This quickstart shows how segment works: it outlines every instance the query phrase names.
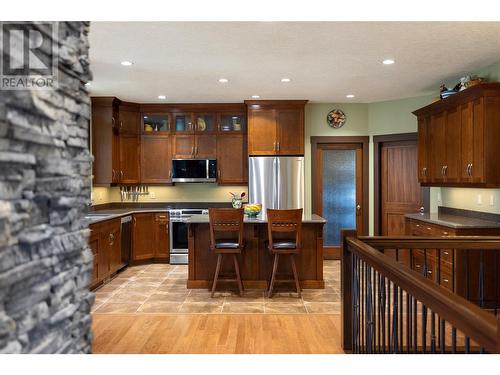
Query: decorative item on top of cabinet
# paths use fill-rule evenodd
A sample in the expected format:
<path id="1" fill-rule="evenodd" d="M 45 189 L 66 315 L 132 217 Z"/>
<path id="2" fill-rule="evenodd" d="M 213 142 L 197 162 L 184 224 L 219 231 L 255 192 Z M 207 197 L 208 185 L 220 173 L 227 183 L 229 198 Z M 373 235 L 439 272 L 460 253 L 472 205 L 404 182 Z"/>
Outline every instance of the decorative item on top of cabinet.
<path id="1" fill-rule="evenodd" d="M 272 155 L 304 155 L 304 107 L 307 102 L 306 100 L 246 100 L 248 111 L 248 151 L 249 155 L 259 156 Z"/>
<path id="2" fill-rule="evenodd" d="M 413 112 L 417 116 L 419 136 L 419 170 L 418 174 L 420 183 L 427 186 L 457 186 L 500 187 L 500 166 L 497 162 L 500 158 L 500 83 L 482 83 L 471 87 Z"/>

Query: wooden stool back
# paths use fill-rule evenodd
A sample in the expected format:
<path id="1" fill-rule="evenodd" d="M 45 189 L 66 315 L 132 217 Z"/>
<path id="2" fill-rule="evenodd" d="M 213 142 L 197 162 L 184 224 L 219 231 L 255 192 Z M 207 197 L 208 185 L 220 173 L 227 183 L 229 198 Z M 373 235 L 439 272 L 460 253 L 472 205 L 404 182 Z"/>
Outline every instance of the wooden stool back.
<path id="1" fill-rule="evenodd" d="M 299 209 L 288 209 L 284 210 L 276 209 L 267 209 L 268 230 L 269 245 L 272 249 L 274 240 L 273 237 L 273 233 L 291 233 L 295 238 L 295 245 L 297 249 L 301 249 L 302 233 L 302 224 L 303 208 Z"/>
<path id="2" fill-rule="evenodd" d="M 244 212 L 243 208 L 238 209 L 228 208 L 210 208 L 209 211 L 210 231 L 211 243 L 211 249 L 215 249 L 217 238 L 217 233 L 222 233 L 226 234 L 231 233 L 238 233 L 238 243 L 240 248 L 243 247 L 244 226 L 243 225 Z"/>

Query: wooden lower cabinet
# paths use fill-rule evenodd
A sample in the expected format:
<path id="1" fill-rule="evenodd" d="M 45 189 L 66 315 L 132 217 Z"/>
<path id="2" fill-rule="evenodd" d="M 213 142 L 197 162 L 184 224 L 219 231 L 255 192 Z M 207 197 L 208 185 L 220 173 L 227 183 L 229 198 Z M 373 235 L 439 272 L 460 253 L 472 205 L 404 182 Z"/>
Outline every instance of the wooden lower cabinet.
<path id="1" fill-rule="evenodd" d="M 132 244 L 132 261 L 138 261 L 149 260 L 168 261 L 169 257 L 169 220 L 168 213 L 141 213 L 133 215 Z"/>
<path id="2" fill-rule="evenodd" d="M 121 222 L 119 218 L 96 223 L 90 225 L 91 234 L 89 241 L 89 246 L 93 253 L 94 258 L 93 265 L 93 272 L 91 286 L 92 288 L 121 269 L 123 266 L 121 259 Z"/>
<path id="3" fill-rule="evenodd" d="M 156 213 L 155 216 L 155 260 L 162 260 L 168 262 L 170 254 L 169 250 L 170 246 L 169 239 L 169 218 L 167 213 Z"/>
<path id="4" fill-rule="evenodd" d="M 484 293 L 485 307 L 492 307 L 496 300 L 500 305 L 500 278 L 497 274 L 500 270 L 500 251 L 483 251 L 482 255 L 480 250 L 436 249 L 414 249 L 409 257 L 410 261 L 404 263 L 440 285 L 475 303 L 479 302 L 480 257 L 483 256 L 484 274 Z M 496 229 L 470 228 L 454 228 L 428 223 L 424 221 L 406 218 L 406 234 L 413 236 L 433 237 L 444 236 L 500 236 L 500 230 Z M 410 250 L 402 250 L 408 254 Z"/>

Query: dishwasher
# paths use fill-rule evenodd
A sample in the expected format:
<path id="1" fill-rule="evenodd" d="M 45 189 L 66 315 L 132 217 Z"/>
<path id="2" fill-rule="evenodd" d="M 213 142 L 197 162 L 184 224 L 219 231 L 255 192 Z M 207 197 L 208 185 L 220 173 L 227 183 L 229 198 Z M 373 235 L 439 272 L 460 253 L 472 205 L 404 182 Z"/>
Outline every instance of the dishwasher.
<path id="1" fill-rule="evenodd" d="M 128 265 L 130 261 L 131 253 L 131 232 L 132 216 L 126 216 L 121 218 L 121 258 L 122 268 Z"/>

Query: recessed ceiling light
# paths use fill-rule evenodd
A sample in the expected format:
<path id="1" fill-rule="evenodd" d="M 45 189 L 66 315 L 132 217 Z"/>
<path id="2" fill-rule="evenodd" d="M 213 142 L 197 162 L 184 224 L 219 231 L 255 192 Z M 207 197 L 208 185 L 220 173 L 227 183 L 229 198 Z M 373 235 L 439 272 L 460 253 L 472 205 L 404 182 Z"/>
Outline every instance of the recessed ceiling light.
<path id="1" fill-rule="evenodd" d="M 356 96 L 353 94 L 350 94 L 346 95 L 346 98 L 353 98 Z"/>
<path id="2" fill-rule="evenodd" d="M 223 83 L 228 83 L 229 81 L 228 79 L 224 78 L 220 78 L 218 81 L 218 82 Z"/>
<path id="3" fill-rule="evenodd" d="M 163 100 L 167 99 L 166 98 L 166 96 L 164 95 L 160 95 L 159 94 L 158 99 Z"/>
<path id="4" fill-rule="evenodd" d="M 287 83 L 292 81 L 291 80 L 290 78 L 285 78 L 287 77 L 283 78 L 282 77 L 281 82 Z"/>
<path id="5" fill-rule="evenodd" d="M 384 61 L 383 59 L 383 64 L 386 65 L 391 65 L 395 63 L 395 61 L 391 59 L 385 59 Z"/>
<path id="6" fill-rule="evenodd" d="M 121 64 L 123 66 L 129 66 L 133 65 L 133 62 L 125 60 L 126 61 L 122 61 Z"/>
<path id="7" fill-rule="evenodd" d="M 252 95 L 252 97 L 251 95 L 252 99 L 258 99 L 261 97 L 258 95 Z"/>

